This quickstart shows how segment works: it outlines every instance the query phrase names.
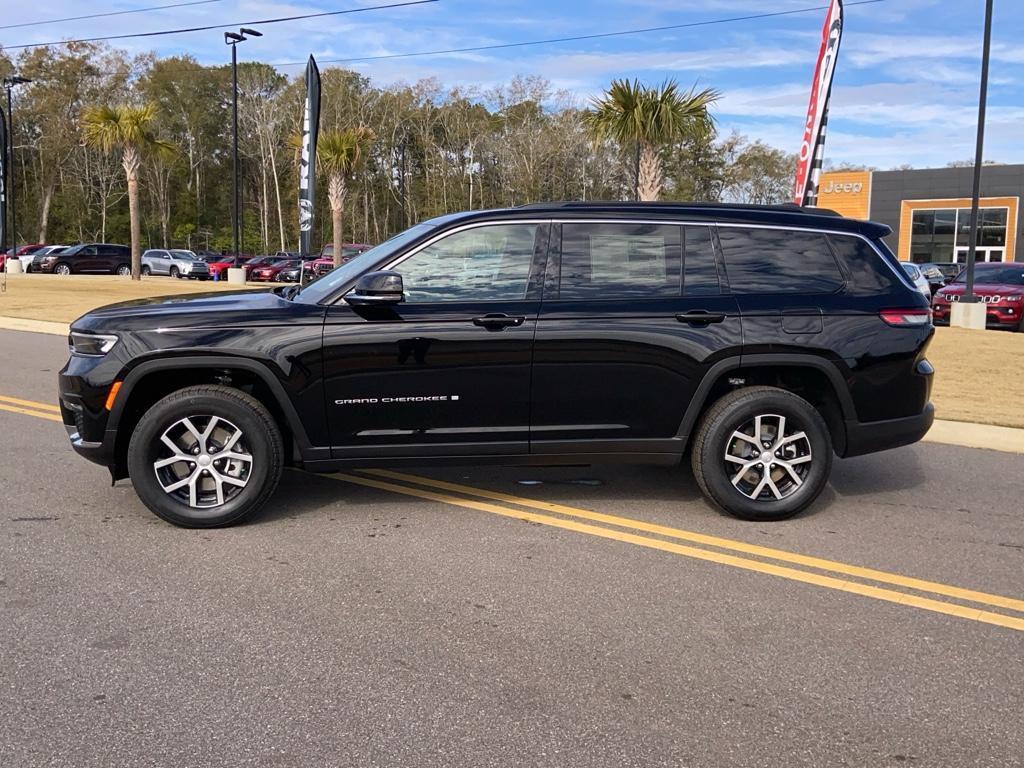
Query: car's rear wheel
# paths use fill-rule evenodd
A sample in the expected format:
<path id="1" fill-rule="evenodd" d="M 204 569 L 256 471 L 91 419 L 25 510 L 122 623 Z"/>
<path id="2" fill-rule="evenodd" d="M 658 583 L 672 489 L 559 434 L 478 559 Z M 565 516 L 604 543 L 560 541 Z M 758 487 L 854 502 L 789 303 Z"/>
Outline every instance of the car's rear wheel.
<path id="1" fill-rule="evenodd" d="M 832 461 L 831 437 L 823 418 L 811 404 L 791 392 L 771 387 L 758 386 L 738 390 L 721 398 L 705 413 L 694 439 L 692 461 L 694 475 L 703 493 L 720 508 L 741 519 L 759 521 L 782 520 L 797 514 L 807 508 L 819 495 L 829 478 Z"/>
<path id="2" fill-rule="evenodd" d="M 59 263 L 54 267 L 53 272 L 54 274 L 63 275 L 68 275 L 72 274 L 72 270 L 70 266 L 66 263 Z"/>
<path id="3" fill-rule="evenodd" d="M 130 265 L 126 264 L 122 264 L 117 266 L 115 270 L 115 275 L 124 277 L 131 275 L 131 269 Z"/>
<path id="4" fill-rule="evenodd" d="M 147 507 L 162 519 L 179 526 L 201 528 L 232 524 L 252 515 L 269 499 L 278 483 L 283 465 L 283 444 L 280 431 L 267 409 L 256 398 L 230 387 L 209 385 L 191 387 L 175 392 L 159 401 L 146 412 L 134 431 L 129 445 L 128 462 L 129 474 L 140 498 Z"/>
<path id="5" fill-rule="evenodd" d="M 144 276 L 149 276 L 151 273 L 151 267 L 148 265 L 143 265 L 141 268 L 141 274 Z"/>

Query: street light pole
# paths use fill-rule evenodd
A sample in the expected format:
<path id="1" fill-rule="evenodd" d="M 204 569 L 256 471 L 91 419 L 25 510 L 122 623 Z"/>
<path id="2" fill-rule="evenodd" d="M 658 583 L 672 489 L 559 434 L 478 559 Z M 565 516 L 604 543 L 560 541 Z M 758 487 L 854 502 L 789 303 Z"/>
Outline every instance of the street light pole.
<path id="1" fill-rule="evenodd" d="M 238 134 L 238 94 L 237 71 L 237 55 L 236 48 L 237 44 L 248 39 L 247 35 L 254 37 L 262 36 L 262 33 L 252 29 L 241 28 L 238 33 L 224 32 L 225 43 L 231 46 L 232 90 L 232 112 L 233 146 L 232 156 L 233 162 L 233 251 L 235 256 L 240 255 L 240 235 L 242 216 L 240 201 Z"/>
<path id="2" fill-rule="evenodd" d="M 966 288 L 961 301 L 968 303 L 977 303 L 978 298 L 974 293 L 976 247 L 978 236 L 978 224 L 980 201 L 980 189 L 983 158 L 990 54 L 993 5 L 993 0 L 986 0 L 986 9 L 984 25 L 984 35 L 977 132 L 976 152 L 973 176 L 973 191 L 970 221 L 970 231 L 966 270 Z"/>
<path id="3" fill-rule="evenodd" d="M 11 214 L 11 238 L 13 247 L 12 256 L 16 256 L 18 251 L 17 240 L 15 190 L 16 182 L 14 166 L 14 128 L 12 112 L 12 91 L 14 87 L 32 82 L 31 79 L 18 76 L 11 76 L 3 78 L 3 84 L 6 90 L 7 102 L 7 116 L 9 151 L 8 159 L 9 179 L 6 192 Z M 7 152 L 8 148 L 4 146 L 3 151 Z"/>

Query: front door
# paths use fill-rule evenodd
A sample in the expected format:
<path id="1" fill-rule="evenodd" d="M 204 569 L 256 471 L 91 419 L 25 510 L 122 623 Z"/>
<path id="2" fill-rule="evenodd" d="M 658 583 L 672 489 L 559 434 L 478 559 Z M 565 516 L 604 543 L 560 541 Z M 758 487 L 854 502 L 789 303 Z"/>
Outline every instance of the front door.
<path id="1" fill-rule="evenodd" d="M 670 223 L 564 223 L 552 231 L 553 251 L 560 244 L 560 265 L 549 267 L 534 352 L 531 454 L 643 453 L 669 455 L 683 451 L 678 431 L 691 399 L 708 369 L 729 350 L 738 350 L 742 344 L 740 319 L 736 301 L 721 290 L 712 229 L 707 226 L 682 226 Z"/>
<path id="2" fill-rule="evenodd" d="M 528 453 L 531 359 L 548 237 L 547 223 L 492 223 L 470 226 L 446 233 L 386 265 L 403 276 L 405 302 L 386 308 L 353 308 L 341 300 L 328 310 L 324 333 L 325 394 L 334 457 L 511 454 Z"/>

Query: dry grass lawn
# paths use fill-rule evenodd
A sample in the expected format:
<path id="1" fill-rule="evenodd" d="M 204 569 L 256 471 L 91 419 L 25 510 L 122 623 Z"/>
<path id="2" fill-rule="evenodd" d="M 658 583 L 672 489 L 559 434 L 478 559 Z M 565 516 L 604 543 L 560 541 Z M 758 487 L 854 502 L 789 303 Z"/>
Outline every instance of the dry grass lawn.
<path id="1" fill-rule="evenodd" d="M 957 328 L 938 328 L 927 355 L 936 369 L 933 399 L 936 406 L 937 418 L 956 421 L 964 421 L 1020 428 L 1024 428 L 1024 334 L 1004 331 L 974 331 Z"/>
<path id="2" fill-rule="evenodd" d="M 1024 334 L 996 331 L 979 332 L 952 328 L 939 328 L 927 355 L 936 368 L 933 398 L 940 419 L 1024 428 Z M 10 275 L 7 292 L 0 294 L 0 315 L 68 323 L 94 307 L 136 298 L 181 294 L 197 294 L 236 289 L 225 282 L 175 280 L 167 277 L 150 277 L 138 282 L 119 277 L 89 276 L 58 277 L 51 275 Z"/>
<path id="3" fill-rule="evenodd" d="M 186 294 L 199 294 L 237 289 L 242 286 L 230 285 L 225 281 L 198 281 L 155 276 L 143 277 L 141 281 L 133 281 L 125 277 L 76 275 L 64 277 L 55 275 L 34 273 L 7 276 L 7 290 L 0 294 L 0 315 L 4 316 L 58 322 L 70 322 L 92 309 L 100 306 L 133 299 Z"/>

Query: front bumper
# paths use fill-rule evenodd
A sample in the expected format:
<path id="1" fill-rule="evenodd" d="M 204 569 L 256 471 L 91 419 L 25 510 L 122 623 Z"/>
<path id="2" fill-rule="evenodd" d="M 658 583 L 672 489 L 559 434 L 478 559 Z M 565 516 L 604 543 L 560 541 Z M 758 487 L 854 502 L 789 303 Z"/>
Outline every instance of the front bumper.
<path id="1" fill-rule="evenodd" d="M 930 429 L 935 420 L 935 412 L 933 404 L 928 402 L 921 414 L 909 417 L 873 422 L 846 421 L 846 445 L 840 456 L 847 458 L 887 450 L 912 444 L 921 440 Z"/>
<path id="2" fill-rule="evenodd" d="M 986 305 L 986 327 L 1001 329 L 1015 329 L 1021 326 L 1024 313 L 1024 302 L 1016 302 L 1011 305 Z M 933 307 L 933 324 L 945 326 L 950 324 L 952 304 L 938 304 Z"/>

